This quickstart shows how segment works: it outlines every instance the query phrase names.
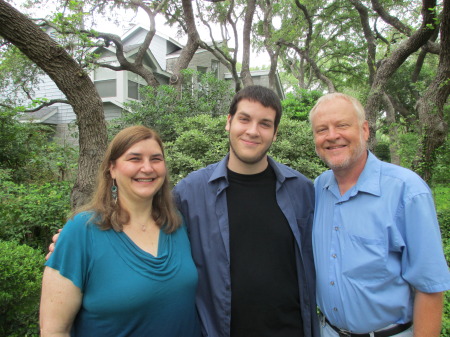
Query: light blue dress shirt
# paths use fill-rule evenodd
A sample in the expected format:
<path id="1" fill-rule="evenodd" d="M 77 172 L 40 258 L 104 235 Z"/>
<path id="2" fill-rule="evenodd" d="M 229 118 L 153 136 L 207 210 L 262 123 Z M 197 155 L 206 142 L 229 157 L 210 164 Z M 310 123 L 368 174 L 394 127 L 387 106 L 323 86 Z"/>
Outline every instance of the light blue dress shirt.
<path id="1" fill-rule="evenodd" d="M 317 303 L 324 314 L 333 325 L 356 333 L 365 333 L 377 330 L 393 323 L 406 323 L 412 320 L 413 314 L 414 288 L 422 292 L 431 293 L 444 291 L 450 288 L 450 275 L 443 253 L 440 233 L 431 192 L 426 184 L 420 177 L 410 170 L 378 160 L 370 151 L 367 162 L 356 184 L 342 196 L 332 171 L 325 172 L 316 179 L 315 184 L 316 207 L 313 230 L 313 242 L 317 279 Z"/>

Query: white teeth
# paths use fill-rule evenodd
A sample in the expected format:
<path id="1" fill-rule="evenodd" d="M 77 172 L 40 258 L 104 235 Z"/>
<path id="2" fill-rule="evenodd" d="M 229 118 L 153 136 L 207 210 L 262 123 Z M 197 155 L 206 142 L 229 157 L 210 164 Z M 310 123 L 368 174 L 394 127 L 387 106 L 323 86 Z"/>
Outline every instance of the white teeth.
<path id="1" fill-rule="evenodd" d="M 151 178 L 153 179 L 136 179 L 137 181 L 142 182 L 151 182 L 155 179 Z"/>

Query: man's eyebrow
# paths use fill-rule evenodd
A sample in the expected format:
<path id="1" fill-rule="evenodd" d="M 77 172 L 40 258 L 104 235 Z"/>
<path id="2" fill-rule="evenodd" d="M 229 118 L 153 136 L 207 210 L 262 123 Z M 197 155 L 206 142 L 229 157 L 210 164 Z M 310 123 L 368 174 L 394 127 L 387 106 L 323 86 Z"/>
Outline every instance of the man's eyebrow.
<path id="1" fill-rule="evenodd" d="M 273 123 L 275 122 L 271 119 L 265 118 L 260 121 Z"/>

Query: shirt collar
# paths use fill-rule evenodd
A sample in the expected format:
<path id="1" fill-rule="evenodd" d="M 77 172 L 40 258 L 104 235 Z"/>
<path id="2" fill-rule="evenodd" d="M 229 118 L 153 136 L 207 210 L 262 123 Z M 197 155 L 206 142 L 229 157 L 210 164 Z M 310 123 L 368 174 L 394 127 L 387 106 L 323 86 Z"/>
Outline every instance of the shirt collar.
<path id="1" fill-rule="evenodd" d="M 281 183 L 282 183 L 287 179 L 296 177 L 295 172 L 291 169 L 284 165 L 282 165 L 277 162 L 269 156 L 268 155 L 268 160 L 269 164 L 274 170 L 276 177 L 277 180 Z"/>
<path id="2" fill-rule="evenodd" d="M 363 171 L 358 179 L 356 186 L 357 190 L 379 196 L 381 195 L 380 179 L 381 173 L 381 161 L 374 155 L 368 150 L 368 156 L 366 164 Z"/>
<path id="3" fill-rule="evenodd" d="M 225 179 L 225 181 L 229 181 L 227 179 L 227 165 L 229 157 L 228 153 L 221 161 L 217 163 L 217 165 L 214 169 L 213 173 L 212 173 L 208 182 L 209 183 L 210 183 L 216 180 Z"/>
<path id="4" fill-rule="evenodd" d="M 374 155 L 368 150 L 368 157 L 364 168 L 360 175 L 356 184 L 351 190 L 351 195 L 355 195 L 359 192 L 363 192 L 379 196 L 381 195 L 380 179 L 381 173 L 381 161 Z M 338 191 L 338 185 L 334 175 L 331 170 L 331 174 L 328 175 L 328 178 L 324 185 L 324 188 Z"/>

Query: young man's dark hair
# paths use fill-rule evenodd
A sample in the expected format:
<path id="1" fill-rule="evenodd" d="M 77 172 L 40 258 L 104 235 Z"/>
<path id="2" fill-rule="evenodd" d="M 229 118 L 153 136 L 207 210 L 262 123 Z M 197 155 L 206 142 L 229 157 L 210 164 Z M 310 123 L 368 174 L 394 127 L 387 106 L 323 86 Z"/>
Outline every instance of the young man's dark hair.
<path id="1" fill-rule="evenodd" d="M 234 97 L 231 103 L 229 111 L 229 115 L 234 116 L 237 110 L 238 103 L 242 100 L 247 100 L 260 103 L 265 107 L 269 107 L 275 110 L 276 114 L 274 124 L 276 131 L 281 119 L 282 112 L 282 108 L 280 99 L 274 91 L 265 87 L 258 85 L 251 85 L 253 86 L 248 86 L 238 92 Z"/>

